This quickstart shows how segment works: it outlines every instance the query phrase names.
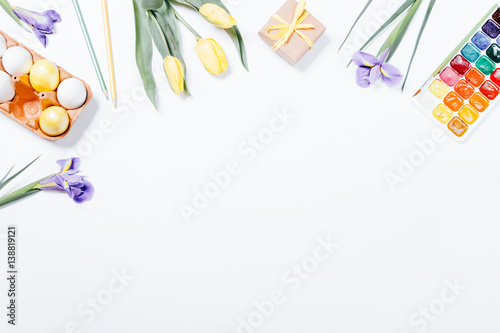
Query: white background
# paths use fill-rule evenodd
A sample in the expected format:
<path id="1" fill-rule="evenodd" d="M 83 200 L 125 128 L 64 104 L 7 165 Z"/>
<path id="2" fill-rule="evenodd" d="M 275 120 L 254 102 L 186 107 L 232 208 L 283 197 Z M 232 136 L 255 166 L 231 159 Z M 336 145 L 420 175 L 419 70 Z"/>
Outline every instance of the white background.
<path id="1" fill-rule="evenodd" d="M 1 12 L 1 29 L 91 84 L 95 96 L 66 139 L 53 143 L 42 139 L 0 114 L 0 170 L 5 173 L 13 163 L 20 167 L 42 153 L 42 158 L 4 193 L 54 171 L 56 160 L 78 153 L 82 156 L 84 172 L 97 187 L 93 202 L 77 206 L 62 193 L 42 193 L 0 210 L 0 235 L 5 233 L 7 224 L 19 225 L 19 274 L 18 325 L 15 329 L 6 324 L 7 281 L 0 282 L 1 332 L 179 332 L 238 333 L 238 318 L 258 317 L 254 303 L 269 299 L 272 290 L 281 290 L 286 298 L 263 322 L 239 332 L 315 333 L 415 333 L 424 326 L 409 323 L 414 313 L 431 305 L 442 312 L 429 323 L 426 332 L 498 332 L 499 288 L 498 196 L 500 184 L 499 112 L 493 113 L 464 145 L 448 140 L 436 144 L 424 161 L 392 189 L 386 178 L 388 171 L 397 174 L 402 161 L 419 154 L 418 143 L 432 138 L 436 127 L 411 104 L 410 97 L 493 4 L 482 0 L 460 4 L 452 0 L 438 1 L 422 41 L 406 91 L 379 86 L 366 91 L 355 86 L 354 67 L 347 69 L 348 55 L 336 51 L 365 1 L 310 0 L 306 7 L 328 27 L 324 36 L 296 68 L 275 55 L 256 34 L 271 14 L 281 6 L 283 0 L 243 0 L 226 2 L 240 26 L 247 46 L 250 72 L 246 73 L 228 36 L 185 8 L 178 9 L 203 36 L 216 38 L 226 51 L 231 69 L 225 77 L 212 77 L 204 69 L 193 51 L 195 41 L 187 30 L 180 27 L 192 97 L 176 97 L 158 72 L 159 113 L 143 97 L 134 55 L 134 25 L 131 1 L 109 0 L 120 107 L 116 113 L 103 98 L 70 0 L 12 1 L 35 10 L 57 7 L 63 18 L 45 50 Z M 192 205 L 195 192 L 211 182 L 210 172 L 221 172 L 232 159 L 240 162 L 241 171 L 188 225 L 179 210 L 182 204 Z M 249 163 L 237 148 L 269 126 L 275 110 L 287 109 L 295 118 Z M 294 292 L 284 277 L 294 265 L 311 261 L 320 237 L 341 245 L 313 270 Z M 100 1 L 80 1 L 105 77 L 107 70 Z M 116 272 L 124 271 L 135 278 L 91 319 L 76 312 L 92 298 L 105 297 Z M 423 4 L 416 21 L 392 62 L 405 71 L 427 1 Z M 376 1 L 346 47 L 353 51 L 367 24 L 376 24 L 377 12 L 389 9 L 389 0 Z M 456 280 L 468 288 L 443 310 L 439 308 L 446 281 Z M 99 129 L 103 121 L 112 125 L 104 134 Z M 1 252 L 6 253 L 5 238 L 0 236 Z M 376 54 L 382 39 L 368 50 Z M 6 259 L 1 259 L 0 272 L 6 272 Z M 161 70 L 161 58 L 156 58 L 155 66 Z"/>

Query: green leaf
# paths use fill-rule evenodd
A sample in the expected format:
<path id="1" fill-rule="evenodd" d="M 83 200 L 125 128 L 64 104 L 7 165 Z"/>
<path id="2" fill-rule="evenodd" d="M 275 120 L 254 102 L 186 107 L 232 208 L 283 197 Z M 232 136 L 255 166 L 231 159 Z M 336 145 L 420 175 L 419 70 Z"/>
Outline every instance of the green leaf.
<path id="1" fill-rule="evenodd" d="M 19 25 L 25 29 L 26 29 L 19 18 L 15 13 L 12 8 L 12 7 L 8 1 L 6 0 L 0 0 L 0 5 L 7 13 L 10 17 L 16 21 Z"/>
<path id="2" fill-rule="evenodd" d="M 135 21 L 136 39 L 136 63 L 142 79 L 145 90 L 150 100 L 156 109 L 158 110 L 156 99 L 156 85 L 154 78 L 152 67 L 153 47 L 152 39 L 148 24 L 148 19 L 145 11 L 141 6 L 140 0 L 133 0 Z"/>
<path id="3" fill-rule="evenodd" d="M 243 65 L 247 72 L 249 71 L 246 50 L 242 35 L 241 34 L 238 27 L 236 26 L 233 27 L 229 29 L 225 29 L 233 41 L 240 55 L 240 59 Z"/>
<path id="4" fill-rule="evenodd" d="M 233 28 L 225 29 L 235 45 L 239 53 L 241 61 L 245 69 L 249 71 L 247 56 L 243 38 L 239 29 L 236 25 Z M 197 10 L 202 6 L 207 3 L 212 3 L 217 5 L 221 7 L 230 13 L 227 7 L 219 0 L 170 0 L 170 1 L 185 5 L 194 9 Z M 169 0 L 166 0 L 167 3 Z"/>
<path id="5" fill-rule="evenodd" d="M 24 198 L 34 194 L 40 191 L 40 189 L 33 188 L 37 185 L 43 180 L 47 178 L 43 178 L 41 179 L 36 181 L 0 199 L 0 207 L 4 206 L 13 202 Z"/>
<path id="6" fill-rule="evenodd" d="M 149 10 L 156 10 L 160 8 L 163 4 L 164 1 L 162 0 L 142 0 L 141 2 L 142 8 Z"/>
<path id="7" fill-rule="evenodd" d="M 158 19 L 159 24 L 163 31 L 168 47 L 170 54 L 180 60 L 184 68 L 184 73 L 186 78 L 187 69 L 182 53 L 180 43 L 180 37 L 177 24 L 177 18 L 176 20 L 174 9 L 168 1 L 165 1 L 164 5 L 156 12 L 162 15 L 156 15 Z M 185 84 L 184 89 L 186 94 L 190 95 L 186 79 L 184 80 Z"/>
<path id="8" fill-rule="evenodd" d="M 170 53 L 166 39 L 161 26 L 159 22 L 163 17 L 157 17 L 153 11 L 148 11 L 148 23 L 152 38 L 162 58 L 165 59 Z"/>
<path id="9" fill-rule="evenodd" d="M 10 172 L 9 170 L 8 174 L 0 182 L 0 190 L 2 189 L 13 180 L 21 174 L 27 169 L 36 161 L 41 157 L 39 156 L 32 161 L 32 162 L 27 165 L 22 169 L 12 176 L 6 180 L 4 182 L 4 180 L 8 175 Z M 12 168 L 11 169 L 12 171 Z"/>
<path id="10" fill-rule="evenodd" d="M 402 91 L 403 91 L 410 72 L 413 61 L 420 42 L 422 35 L 424 31 L 429 18 L 436 1 L 437 0 L 430 0 L 423 22 L 418 35 L 412 55 L 407 71 L 405 77 L 402 87 Z"/>
<path id="11" fill-rule="evenodd" d="M 388 62 L 393 56 L 405 35 L 412 21 L 422 2 L 422 0 L 416 0 L 412 5 L 410 9 L 405 16 L 394 29 L 391 34 L 381 48 L 378 55 L 380 55 L 389 48 L 390 50 L 386 59 L 384 60 Z"/>
<path id="12" fill-rule="evenodd" d="M 365 6 L 353 24 L 344 40 L 338 50 L 338 52 L 340 51 L 348 39 L 352 32 L 354 28 L 357 24 L 360 19 L 366 11 L 370 5 L 373 0 L 368 0 Z"/>

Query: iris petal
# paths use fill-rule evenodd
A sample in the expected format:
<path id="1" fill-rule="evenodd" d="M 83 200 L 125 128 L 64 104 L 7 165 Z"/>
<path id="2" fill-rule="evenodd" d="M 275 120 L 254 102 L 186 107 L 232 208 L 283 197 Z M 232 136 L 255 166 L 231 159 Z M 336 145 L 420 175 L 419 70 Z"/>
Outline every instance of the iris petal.
<path id="1" fill-rule="evenodd" d="M 390 48 L 389 48 L 383 52 L 379 59 L 380 63 L 380 64 L 385 63 L 386 60 L 389 52 L 390 50 Z"/>
<path id="2" fill-rule="evenodd" d="M 359 86 L 363 88 L 367 88 L 370 87 L 371 83 L 369 78 L 370 76 L 371 69 L 366 67 L 358 67 L 358 68 L 356 72 L 356 81 Z"/>
<path id="3" fill-rule="evenodd" d="M 83 203 L 89 201 L 93 198 L 95 191 L 94 186 L 88 180 L 84 180 L 84 186 L 80 188 L 80 193 L 74 196 L 73 199 L 76 203 Z"/>
<path id="4" fill-rule="evenodd" d="M 379 80 L 382 75 L 381 71 L 381 67 L 382 66 L 378 65 L 374 67 L 373 67 L 371 71 L 369 80 L 372 85 Z"/>
<path id="5" fill-rule="evenodd" d="M 355 52 L 353 56 L 353 61 L 356 65 L 366 67 L 373 67 L 379 64 L 379 62 L 378 58 L 370 54 L 363 52 Z"/>
<path id="6" fill-rule="evenodd" d="M 56 163 L 60 166 L 61 170 L 61 172 L 65 172 L 71 170 L 78 170 L 81 164 L 81 159 L 79 158 L 69 158 L 71 159 L 59 160 Z"/>
<path id="7" fill-rule="evenodd" d="M 381 69 L 382 77 L 383 82 L 387 85 L 392 87 L 397 85 L 401 83 L 403 76 L 399 70 L 394 66 L 390 64 L 386 63 L 384 64 L 383 64 Z"/>

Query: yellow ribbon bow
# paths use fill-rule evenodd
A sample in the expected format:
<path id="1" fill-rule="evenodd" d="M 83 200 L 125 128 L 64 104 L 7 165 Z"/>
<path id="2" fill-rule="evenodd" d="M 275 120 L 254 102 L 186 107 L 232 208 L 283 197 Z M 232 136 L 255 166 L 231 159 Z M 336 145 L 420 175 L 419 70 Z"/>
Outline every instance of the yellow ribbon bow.
<path id="1" fill-rule="evenodd" d="M 300 31 L 298 30 L 314 29 L 314 26 L 311 24 L 302 24 L 307 17 L 309 16 L 309 12 L 305 11 L 306 2 L 305 0 L 301 0 L 296 9 L 295 14 L 293 20 L 290 24 L 283 19 L 279 15 L 275 14 L 272 17 L 283 24 L 269 26 L 266 31 L 268 37 L 272 40 L 278 40 L 272 47 L 273 51 L 277 51 L 283 46 L 287 43 L 295 31 L 302 38 L 309 44 L 310 49 L 314 44 L 311 40 Z M 273 30 L 280 30 L 278 33 L 274 34 L 269 33 Z"/>

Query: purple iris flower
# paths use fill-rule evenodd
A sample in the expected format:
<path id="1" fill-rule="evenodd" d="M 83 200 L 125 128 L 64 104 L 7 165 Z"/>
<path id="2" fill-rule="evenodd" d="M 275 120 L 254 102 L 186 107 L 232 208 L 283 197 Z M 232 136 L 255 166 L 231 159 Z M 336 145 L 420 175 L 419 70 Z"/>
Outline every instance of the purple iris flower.
<path id="1" fill-rule="evenodd" d="M 86 179 L 86 177 L 79 175 L 79 167 L 81 163 L 80 158 L 72 158 L 70 159 L 57 161 L 57 164 L 61 167 L 61 171 L 57 174 L 46 179 L 39 183 L 38 188 L 42 190 L 63 190 L 77 203 L 83 203 L 91 200 L 95 192 L 94 187 L 91 182 Z"/>
<path id="2" fill-rule="evenodd" d="M 18 17 L 25 23 L 31 27 L 34 33 L 45 48 L 48 42 L 47 35 L 54 33 L 55 23 L 62 21 L 61 17 L 56 11 L 52 10 L 48 10 L 42 13 L 35 12 L 18 7 L 13 7 L 13 10 Z"/>
<path id="3" fill-rule="evenodd" d="M 390 87 L 398 85 L 402 80 L 403 77 L 401 73 L 396 67 L 385 62 L 390 49 L 388 49 L 378 58 L 373 55 L 363 52 L 356 52 L 353 56 L 354 63 L 359 66 L 356 73 L 356 81 L 359 86 L 363 88 L 368 88 L 381 78 L 384 83 Z"/>

